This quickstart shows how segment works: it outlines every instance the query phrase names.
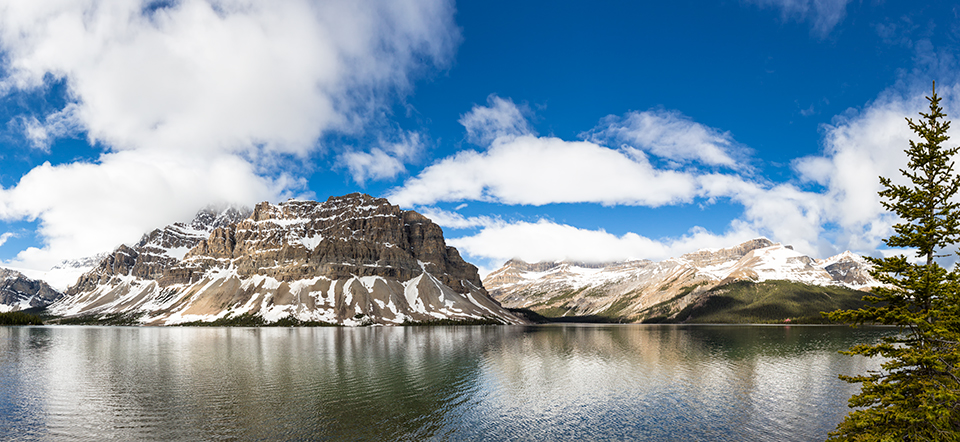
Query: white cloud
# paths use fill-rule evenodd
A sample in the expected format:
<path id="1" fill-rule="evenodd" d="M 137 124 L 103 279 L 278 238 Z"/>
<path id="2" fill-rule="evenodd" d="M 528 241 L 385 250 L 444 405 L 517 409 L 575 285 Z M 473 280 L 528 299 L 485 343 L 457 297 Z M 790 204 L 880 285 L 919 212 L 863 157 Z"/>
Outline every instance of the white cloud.
<path id="1" fill-rule="evenodd" d="M 458 229 L 463 229 L 481 227 L 503 226 L 504 222 L 497 217 L 484 216 L 466 217 L 456 212 L 447 211 L 434 207 L 421 207 L 416 210 L 441 227 L 448 227 Z"/>
<path id="2" fill-rule="evenodd" d="M 354 180 L 362 185 L 368 179 L 372 179 L 376 180 L 394 177 L 406 169 L 401 159 L 391 155 L 379 148 L 373 148 L 369 152 L 361 151 L 350 151 L 346 152 L 341 155 L 341 160 L 349 169 Z"/>
<path id="3" fill-rule="evenodd" d="M 923 108 L 925 101 L 921 95 L 907 96 L 888 94 L 860 111 L 852 110 L 824 128 L 824 151 L 823 155 L 800 158 L 794 161 L 793 167 L 801 179 L 826 187 L 821 196 L 825 221 L 836 223 L 838 227 L 838 237 L 833 239 L 837 246 L 858 250 L 871 250 L 880 246 L 882 238 L 889 235 L 894 218 L 882 208 L 878 194 L 881 189 L 879 177 L 884 176 L 903 184 L 899 169 L 907 164 L 903 151 L 913 136 L 903 117 L 916 115 Z"/>
<path id="4" fill-rule="evenodd" d="M 270 199 L 282 194 L 284 189 L 297 188 L 303 184 L 285 176 L 269 179 L 258 176 L 250 164 L 234 156 L 197 157 L 186 161 L 182 158 L 134 151 L 105 154 L 99 163 L 76 163 L 54 166 L 47 163 L 32 170 L 22 178 L 17 186 L 0 194 L 0 219 L 40 219 L 38 232 L 45 240 L 44 248 L 30 248 L 20 253 L 15 261 L 18 267 L 46 269 L 69 256 L 88 256 L 111 249 L 121 243 L 135 241 L 144 233 L 172 222 L 190 219 L 199 208 L 217 201 L 230 202 L 235 201 L 252 202 Z"/>
<path id="5" fill-rule="evenodd" d="M 812 26 L 811 33 L 821 38 L 826 37 L 845 18 L 847 5 L 852 0 L 748 0 L 749 3 L 754 3 L 761 7 L 771 7 L 779 9 L 783 20 L 794 20 L 799 22 L 812 20 Z"/>
<path id="6" fill-rule="evenodd" d="M 697 187 L 693 176 L 682 172 L 654 169 L 643 152 L 629 147 L 616 150 L 585 141 L 571 142 L 557 138 L 526 136 L 499 138 L 484 152 L 466 150 L 439 161 L 424 170 L 416 177 L 407 180 L 401 188 L 393 189 L 388 196 L 391 201 L 402 206 L 427 205 L 440 201 L 480 200 L 513 204 L 540 205 L 554 203 L 596 202 L 608 205 L 620 204 L 658 206 L 689 201 L 696 195 Z"/>
<path id="7" fill-rule="evenodd" d="M 622 117 L 610 115 L 602 120 L 600 126 L 583 135 L 588 139 L 597 143 L 610 142 L 617 144 L 625 143 L 659 157 L 680 162 L 696 161 L 713 166 L 742 167 L 743 148 L 736 143 L 730 133 L 705 126 L 676 111 L 660 110 L 651 110 L 642 112 L 630 112 Z"/>
<path id="8" fill-rule="evenodd" d="M 397 141 L 389 142 L 381 139 L 378 147 L 371 148 L 368 152 L 360 150 L 350 150 L 340 155 L 340 162 L 347 167 L 355 181 L 362 185 L 369 179 L 376 180 L 391 179 L 406 171 L 405 163 L 418 157 L 422 152 L 424 148 L 421 135 L 416 132 L 403 132 Z"/>
<path id="9" fill-rule="evenodd" d="M 687 170 L 659 169 L 652 164 L 643 150 L 625 145 L 619 149 L 608 148 L 591 141 L 572 141 L 492 130 L 487 132 L 495 135 L 486 151 L 465 150 L 435 163 L 390 192 L 388 199 L 401 206 L 428 205 L 443 201 L 479 200 L 504 204 L 539 205 L 562 203 L 597 203 L 605 205 L 638 205 L 654 207 L 687 203 L 703 198 L 707 203 L 723 198 L 741 204 L 746 208 L 737 232 L 768 235 L 794 244 L 800 250 L 817 253 L 821 245 L 818 241 L 824 210 L 817 194 L 803 191 L 788 183 L 775 186 L 747 179 L 739 175 Z M 470 218 L 436 209 L 420 209 L 443 225 L 458 228 L 483 228 L 481 232 L 471 237 L 456 239 L 472 255 L 490 260 L 522 256 L 535 259 L 571 259 L 609 261 L 633 257 L 665 257 L 664 252 L 681 250 L 678 240 L 669 240 L 672 246 L 634 234 L 618 238 L 602 231 L 589 231 L 544 221 L 533 223 Z M 699 124 L 676 112 L 651 111 L 604 119 L 600 127 L 586 134 L 590 140 L 612 139 L 638 145 L 653 155 L 675 161 L 692 161 L 712 166 L 743 164 L 747 150 L 736 145 L 729 134 Z M 707 231 L 689 237 L 702 242 L 717 243 Z M 744 240 L 750 236 L 737 234 L 737 238 Z"/>
<path id="10" fill-rule="evenodd" d="M 474 235 L 447 240 L 449 244 L 470 255 L 494 261 L 497 266 L 510 259 L 517 258 L 531 262 L 567 260 L 598 263 L 638 259 L 661 260 L 706 248 L 716 248 L 729 247 L 761 235 L 745 223 L 735 222 L 727 233 L 718 236 L 698 227 L 694 227 L 683 237 L 655 240 L 631 232 L 618 236 L 602 230 L 590 230 L 544 220 L 533 223 L 524 221 L 491 225 Z"/>
<path id="11" fill-rule="evenodd" d="M 16 236 L 13 232 L 5 232 L 7 233 L 0 234 L 0 246 L 1 246 L 6 243 L 9 239 Z"/>
<path id="12" fill-rule="evenodd" d="M 723 201 L 742 205 L 743 211 L 731 222 L 729 232 L 718 234 L 695 228 L 681 238 L 652 239 L 633 233 L 617 236 L 601 230 L 588 230 L 544 220 L 533 222 L 477 219 L 440 211 L 438 219 L 455 228 L 479 228 L 478 233 L 448 241 L 472 257 L 494 267 L 515 256 L 529 261 L 570 259 L 592 261 L 612 261 L 630 258 L 662 259 L 702 248 L 726 247 L 760 235 L 793 246 L 799 251 L 814 257 L 827 257 L 846 250 L 873 255 L 885 253 L 882 239 L 889 236 L 897 217 L 885 211 L 879 202 L 879 175 L 904 183 L 899 170 L 907 163 L 903 151 L 914 137 L 903 117 L 914 117 L 928 105 L 923 96 L 930 91 L 891 89 L 860 110 L 850 109 L 823 128 L 823 153 L 794 160 L 795 181 L 775 184 L 754 176 L 687 169 L 683 172 L 659 170 L 649 163 L 644 153 L 631 148 L 610 149 L 591 142 L 571 142 L 549 137 L 522 136 L 495 140 L 486 152 L 464 151 L 436 163 L 392 193 L 400 204 L 429 204 L 440 201 L 480 200 L 506 204 L 595 203 L 610 205 L 626 204 L 656 206 L 699 201 L 706 204 Z M 948 114 L 960 100 L 960 83 L 937 86 Z M 608 125 L 591 133 L 596 134 L 615 126 Z M 631 118 L 614 119 L 614 123 L 621 124 Z"/>
<path id="13" fill-rule="evenodd" d="M 56 113 L 22 121 L 26 139 L 43 149 L 57 137 L 84 133 L 92 144 L 106 148 L 97 162 L 39 166 L 22 178 L 16 186 L 0 190 L 0 220 L 38 219 L 45 246 L 20 253 L 17 266 L 39 268 L 136 240 L 146 230 L 192 216 L 192 212 L 213 201 L 252 203 L 302 189 L 303 181 L 282 173 L 291 155 L 301 160 L 320 148 L 316 140 L 327 132 L 356 133 L 381 114 L 392 98 L 410 91 L 412 78 L 424 70 L 447 65 L 460 38 L 453 18 L 454 6 L 446 0 L 332 0 L 322 1 L 182 0 L 154 8 L 135 0 L 98 1 L 94 0 L 37 2 L 11 0 L 0 4 L 0 50 L 4 54 L 0 94 L 30 93 L 52 79 L 65 81 L 68 105 Z M 362 180 L 393 176 L 403 169 L 402 162 L 415 156 L 414 145 L 386 143 L 356 154 L 349 170 Z"/>
<path id="14" fill-rule="evenodd" d="M 79 107 L 74 103 L 70 103 L 63 109 L 46 116 L 43 122 L 32 116 L 19 118 L 19 122 L 24 134 L 33 148 L 48 152 L 51 144 L 55 139 L 70 136 L 78 135 L 83 129 L 78 115 Z"/>
<path id="15" fill-rule="evenodd" d="M 487 106 L 475 106 L 458 120 L 466 129 L 469 141 L 478 145 L 487 145 L 499 138 L 511 138 L 526 135 L 531 135 L 535 133 L 519 107 L 509 99 L 504 99 L 491 94 L 487 99 Z"/>
<path id="16" fill-rule="evenodd" d="M 102 141 L 115 150 L 147 148 L 247 152 L 260 146 L 267 152 L 308 153 L 324 128 L 350 129 L 356 122 L 354 112 L 364 110 L 382 89 L 408 88 L 408 72 L 423 60 L 445 61 L 457 39 L 451 19 L 452 7 L 444 2 L 384 1 L 357 2 L 332 0 L 318 3 L 296 0 L 269 2 L 185 0 L 145 15 L 140 2 L 131 0 L 106 3 L 89 1 L 35 4 L 29 1 L 7 3 L 0 11 L 0 34 L 10 73 L 4 88 L 28 88 L 42 86 L 46 74 L 64 77 L 78 108 L 75 114 L 94 140 Z"/>

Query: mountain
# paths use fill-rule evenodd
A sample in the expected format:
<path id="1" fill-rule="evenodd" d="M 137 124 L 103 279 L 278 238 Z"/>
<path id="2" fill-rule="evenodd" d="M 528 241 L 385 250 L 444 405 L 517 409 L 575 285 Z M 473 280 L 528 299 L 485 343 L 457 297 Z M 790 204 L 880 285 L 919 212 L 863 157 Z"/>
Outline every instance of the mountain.
<path id="1" fill-rule="evenodd" d="M 47 271 L 40 270 L 15 268 L 10 269 L 20 272 L 28 278 L 42 281 L 48 284 L 57 291 L 63 292 L 67 290 L 71 285 L 75 284 L 80 276 L 96 267 L 101 260 L 109 254 L 107 252 L 91 256 L 77 259 L 64 260 Z"/>
<path id="2" fill-rule="evenodd" d="M 463 261 L 455 247 L 446 247 L 441 228 L 417 212 L 402 210 L 385 200 L 361 194 L 351 194 L 322 202 L 291 200 L 278 204 L 260 203 L 249 214 L 241 211 L 202 214 L 189 225 L 177 224 L 150 232 L 135 247 L 121 246 L 82 277 L 50 311 L 63 317 L 125 315 L 140 324 L 162 325 L 252 317 L 265 322 L 287 321 L 335 323 L 344 325 L 395 324 L 443 320 L 518 323 L 523 322 L 496 303 L 483 288 L 476 267 Z"/>
<path id="3" fill-rule="evenodd" d="M 658 262 L 646 260 L 595 264 L 564 261 L 531 263 L 513 259 L 486 277 L 483 282 L 493 297 L 509 308 L 526 308 L 547 316 L 590 316 L 627 321 L 674 320 L 687 308 L 685 319 L 690 319 L 691 308 L 707 305 L 705 299 L 723 293 L 724 288 L 739 281 L 773 288 L 772 281 L 787 281 L 791 287 L 789 296 L 802 298 L 805 293 L 831 293 L 858 300 L 863 294 L 856 291 L 879 285 L 869 274 L 869 265 L 863 258 L 848 252 L 823 260 L 815 260 L 786 246 L 760 238 L 727 249 L 703 250 Z"/>
<path id="4" fill-rule="evenodd" d="M 31 308 L 46 307 L 64 295 L 43 281 L 31 279 L 19 272 L 10 269 L 0 268 L 0 312 L 4 312 L 24 310 Z"/>
<path id="5" fill-rule="evenodd" d="M 85 292 L 92 291 L 102 286 L 115 286 L 127 276 L 143 280 L 154 280 L 163 275 L 164 271 L 180 262 L 190 249 L 206 239 L 215 229 L 231 225 L 248 217 L 251 213 L 250 208 L 238 208 L 230 206 L 223 208 L 208 208 L 201 210 L 189 224 L 177 223 L 150 232 L 144 235 L 137 244 L 131 246 L 121 245 L 114 252 L 106 254 L 93 269 L 82 275 L 65 293 L 72 296 Z"/>

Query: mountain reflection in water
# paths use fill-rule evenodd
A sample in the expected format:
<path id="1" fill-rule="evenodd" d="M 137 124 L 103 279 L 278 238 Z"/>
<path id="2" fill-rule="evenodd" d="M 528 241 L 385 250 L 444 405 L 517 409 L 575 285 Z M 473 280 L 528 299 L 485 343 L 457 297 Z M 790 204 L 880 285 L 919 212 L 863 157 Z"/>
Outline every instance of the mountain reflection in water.
<path id="1" fill-rule="evenodd" d="M 808 326 L 698 326 L 570 325 L 532 326 L 299 328 L 0 327 L 0 428 L 17 440 L 469 440 L 823 440 L 848 411 L 846 401 L 857 389 L 835 377 L 879 368 L 879 361 L 838 355 L 836 351 L 895 332 L 891 329 Z"/>

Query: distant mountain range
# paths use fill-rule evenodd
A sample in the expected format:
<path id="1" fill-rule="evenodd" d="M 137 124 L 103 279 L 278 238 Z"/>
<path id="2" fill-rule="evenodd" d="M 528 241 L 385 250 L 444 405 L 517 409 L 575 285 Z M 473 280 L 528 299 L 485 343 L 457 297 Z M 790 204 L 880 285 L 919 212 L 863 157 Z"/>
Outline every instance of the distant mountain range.
<path id="1" fill-rule="evenodd" d="M 844 293 L 844 299 L 858 300 L 863 294 L 853 291 L 867 289 L 879 285 L 869 274 L 870 265 L 861 256 L 848 252 L 826 259 L 817 260 L 761 237 L 728 249 L 704 250 L 659 262 L 644 260 L 594 264 L 562 261 L 533 263 L 512 260 L 490 274 L 482 281 L 493 297 L 509 308 L 526 308 L 547 316 L 590 316 L 634 322 L 656 320 L 676 320 L 681 313 L 688 314 L 684 320 L 710 297 L 718 294 L 720 288 L 736 282 L 761 283 L 768 281 L 785 281 L 795 286 L 790 291 L 825 292 L 822 288 L 829 288 L 838 293 Z"/>
<path id="2" fill-rule="evenodd" d="M 761 237 L 727 249 L 699 251 L 659 262 L 645 260 L 595 264 L 564 261 L 529 263 L 513 259 L 481 281 L 476 267 L 463 261 L 455 248 L 446 246 L 441 228 L 419 213 L 402 210 L 383 199 L 353 193 L 321 202 L 292 200 L 278 204 L 262 203 L 251 209 L 232 207 L 204 209 L 189 223 L 177 223 L 146 233 L 137 244 L 120 246 L 113 252 L 57 266 L 65 272 L 82 273 L 64 293 L 13 270 L 0 269 L 0 311 L 46 308 L 48 313 L 65 318 L 110 319 L 135 324 L 162 325 L 247 319 L 259 323 L 398 324 L 437 321 L 521 323 L 525 320 L 506 309 L 528 309 L 548 317 L 590 317 L 628 322 L 776 320 L 817 314 L 820 310 L 858 303 L 863 291 L 878 284 L 868 273 L 870 266 L 862 257 L 848 252 L 819 261 Z M 750 316 L 757 311 L 764 311 L 767 316 Z"/>
<path id="3" fill-rule="evenodd" d="M 261 322 L 324 323 L 344 325 L 393 324 L 443 321 L 517 323 L 524 322 L 500 306 L 483 288 L 476 267 L 463 261 L 455 248 L 446 247 L 441 228 L 419 213 L 402 210 L 386 201 L 358 193 L 321 202 L 292 200 L 278 204 L 260 203 L 252 210 L 229 208 L 218 211 L 201 211 L 190 224 L 175 224 L 147 233 L 137 245 L 122 245 L 106 256 L 46 309 L 51 314 L 67 318 L 122 318 L 124 323 L 160 325 L 251 319 Z"/>

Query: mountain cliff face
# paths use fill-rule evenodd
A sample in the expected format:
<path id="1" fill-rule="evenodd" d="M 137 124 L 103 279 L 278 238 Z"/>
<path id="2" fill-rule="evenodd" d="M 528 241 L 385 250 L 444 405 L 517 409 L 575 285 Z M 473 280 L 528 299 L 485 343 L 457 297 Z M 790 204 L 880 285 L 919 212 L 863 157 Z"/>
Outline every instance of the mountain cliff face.
<path id="1" fill-rule="evenodd" d="M 129 276 L 143 280 L 153 280 L 163 276 L 164 271 L 180 262 L 189 250 L 205 239 L 217 228 L 227 226 L 248 217 L 251 212 L 249 208 L 225 207 L 227 208 L 208 208 L 199 212 L 190 224 L 176 223 L 145 234 L 138 243 L 132 246 L 122 245 L 112 252 L 103 256 L 92 270 L 82 275 L 73 286 L 67 290 L 66 294 L 71 296 L 95 290 L 99 287 L 119 284 L 124 278 Z"/>
<path id="2" fill-rule="evenodd" d="M 601 264 L 587 264 L 568 262 L 539 263 L 531 264 L 513 259 L 486 277 L 484 283 L 494 298 L 511 308 L 528 308 L 548 316 L 580 316 L 593 315 L 639 322 L 653 317 L 674 315 L 691 304 L 701 302 L 711 289 L 737 281 L 757 282 L 783 280 L 816 286 L 838 286 L 860 290 L 879 285 L 868 273 L 869 265 L 863 258 L 848 252 L 823 260 L 815 260 L 790 248 L 762 238 L 749 241 L 732 248 L 700 251 L 658 262 L 644 260 Z"/>
<path id="3" fill-rule="evenodd" d="M 17 311 L 37 307 L 46 307 L 64 295 L 42 281 L 31 279 L 16 271 L 0 268 L 0 312 Z"/>
<path id="4" fill-rule="evenodd" d="M 135 315 L 141 323 L 163 325 L 250 315 L 272 322 L 283 318 L 351 325 L 375 323 L 396 324 L 412 321 L 488 319 L 508 323 L 522 322 L 495 302 L 483 288 L 476 267 L 463 261 L 454 247 L 446 247 L 441 228 L 417 212 L 401 210 L 387 201 L 360 194 L 329 198 L 325 203 L 292 200 L 276 205 L 261 202 L 250 214 L 239 211 L 201 216 L 190 225 L 175 225 L 149 233 L 134 247 L 121 246 L 68 290 L 66 297 L 51 307 L 53 314 L 74 316 L 118 313 Z"/>

